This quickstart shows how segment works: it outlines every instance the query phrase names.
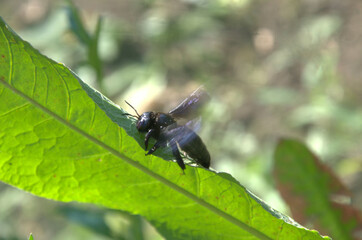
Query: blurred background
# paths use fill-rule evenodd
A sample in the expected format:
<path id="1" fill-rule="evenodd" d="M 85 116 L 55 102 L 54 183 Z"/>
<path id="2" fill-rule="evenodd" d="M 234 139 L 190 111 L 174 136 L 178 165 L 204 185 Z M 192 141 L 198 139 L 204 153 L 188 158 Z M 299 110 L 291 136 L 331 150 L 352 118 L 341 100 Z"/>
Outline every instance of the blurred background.
<path id="1" fill-rule="evenodd" d="M 294 137 L 306 143 L 328 166 L 332 168 L 353 193 L 352 204 L 362 210 L 362 13 L 362 1 L 314 0 L 291 1 L 285 0 L 262 1 L 238 0 L 181 0 L 177 1 L 129 0 L 74 0 L 74 5 L 67 1 L 33 0 L 0 0 L 0 15 L 23 39 L 29 42 L 43 54 L 56 61 L 64 63 L 86 81 L 122 107 L 132 112 L 124 102 L 125 98 L 140 112 L 151 110 L 168 112 L 200 85 L 204 85 L 213 98 L 203 113 L 202 127 L 200 134 L 212 155 L 212 169 L 232 174 L 238 181 L 279 211 L 290 215 L 290 211 L 278 193 L 272 179 L 272 157 L 275 146 L 280 137 Z M 25 239 L 32 231 L 36 240 L 55 239 L 163 239 L 142 217 L 82 204 L 65 204 L 42 199 L 0 183 L 0 239 Z"/>

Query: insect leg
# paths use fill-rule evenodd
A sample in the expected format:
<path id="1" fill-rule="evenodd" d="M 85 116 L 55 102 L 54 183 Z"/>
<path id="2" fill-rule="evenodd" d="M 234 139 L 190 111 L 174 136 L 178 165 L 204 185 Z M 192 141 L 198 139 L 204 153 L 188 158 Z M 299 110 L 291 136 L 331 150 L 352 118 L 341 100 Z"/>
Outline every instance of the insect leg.
<path id="1" fill-rule="evenodd" d="M 172 144 L 171 145 L 172 152 L 174 156 L 176 159 L 177 164 L 178 164 L 183 171 L 185 168 L 185 166 L 184 161 L 183 161 L 178 148 L 176 143 Z"/>
<path id="2" fill-rule="evenodd" d="M 145 145 L 145 150 L 149 149 L 148 148 L 148 143 L 150 138 L 152 137 L 157 138 L 157 131 L 154 129 L 150 129 L 145 136 L 145 143 L 144 141 Z"/>
<path id="3" fill-rule="evenodd" d="M 159 147 L 163 147 L 165 146 L 165 142 L 161 140 L 158 140 L 155 144 L 145 155 L 149 155 L 156 151 Z"/>

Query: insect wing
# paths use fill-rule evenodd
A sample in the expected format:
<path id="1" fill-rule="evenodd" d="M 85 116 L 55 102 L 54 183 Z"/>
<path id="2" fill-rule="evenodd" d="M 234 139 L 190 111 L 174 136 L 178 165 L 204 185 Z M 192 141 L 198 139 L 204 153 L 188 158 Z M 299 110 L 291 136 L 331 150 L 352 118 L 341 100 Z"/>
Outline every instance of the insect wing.
<path id="1" fill-rule="evenodd" d="M 169 114 L 176 118 L 191 118 L 195 116 L 200 108 L 207 102 L 211 99 L 210 98 L 209 94 L 205 91 L 203 87 L 202 86 L 197 89 L 187 98 L 182 102 L 175 108 L 169 112 Z"/>
<path id="2" fill-rule="evenodd" d="M 195 132 L 184 125 L 170 129 L 170 128 L 164 130 L 165 137 L 167 138 L 169 143 L 171 146 L 177 143 L 182 150 L 199 164 L 208 169 L 210 165 L 210 156 L 208 151 L 206 147 L 199 136 Z"/>
<path id="3" fill-rule="evenodd" d="M 177 142 L 178 144 L 181 148 L 187 144 L 193 141 L 194 138 L 197 137 L 196 133 L 192 131 L 192 130 L 185 126 L 178 126 L 174 128 L 166 128 L 164 131 L 164 133 L 169 142 L 174 143 L 172 142 Z"/>
<path id="4" fill-rule="evenodd" d="M 189 121 L 185 124 L 186 127 L 194 131 L 195 132 L 199 132 L 199 131 L 201 128 L 202 121 L 201 117 L 197 117 L 199 118 L 195 118 Z"/>

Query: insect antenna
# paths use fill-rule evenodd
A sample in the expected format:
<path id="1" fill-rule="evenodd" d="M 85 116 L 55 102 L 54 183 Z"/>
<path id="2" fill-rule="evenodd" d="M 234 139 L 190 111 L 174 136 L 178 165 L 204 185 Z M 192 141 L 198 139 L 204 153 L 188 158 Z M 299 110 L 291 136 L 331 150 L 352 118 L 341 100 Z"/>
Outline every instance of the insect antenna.
<path id="1" fill-rule="evenodd" d="M 129 103 L 125 100 L 126 103 L 134 110 L 137 115 L 137 116 L 127 113 L 123 114 L 125 115 L 132 116 L 137 118 L 141 117 L 140 116 L 136 109 Z"/>
<path id="2" fill-rule="evenodd" d="M 123 113 L 122 115 L 126 116 L 130 116 L 136 118 L 138 117 L 135 115 L 134 115 L 127 113 Z"/>

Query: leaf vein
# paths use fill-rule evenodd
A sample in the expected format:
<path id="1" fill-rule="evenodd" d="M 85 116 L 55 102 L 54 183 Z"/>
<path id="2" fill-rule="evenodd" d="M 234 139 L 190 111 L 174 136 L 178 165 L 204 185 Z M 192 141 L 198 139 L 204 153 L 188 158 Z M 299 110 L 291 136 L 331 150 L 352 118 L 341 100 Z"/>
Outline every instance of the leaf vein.
<path id="1" fill-rule="evenodd" d="M 67 94 L 67 101 L 66 112 L 66 116 L 65 118 L 68 122 L 70 115 L 71 101 L 69 88 L 68 85 L 63 77 L 58 70 L 56 66 L 53 66 L 57 63 L 51 62 L 51 64 L 50 64 L 54 70 L 55 70 L 62 81 L 64 85 L 66 96 Z"/>
<path id="2" fill-rule="evenodd" d="M 12 50 L 10 45 L 10 41 L 3 30 L 2 31 L 4 37 L 7 41 L 7 45 L 9 53 L 9 60 L 10 58 L 9 67 L 9 84 L 13 84 L 10 82 L 12 82 L 13 72 L 13 55 Z"/>
<path id="3" fill-rule="evenodd" d="M 4 117 L 13 112 L 21 109 L 28 106 L 31 106 L 30 103 L 25 103 L 21 105 L 19 105 L 9 110 L 8 111 L 1 114 L 0 117 Z"/>

